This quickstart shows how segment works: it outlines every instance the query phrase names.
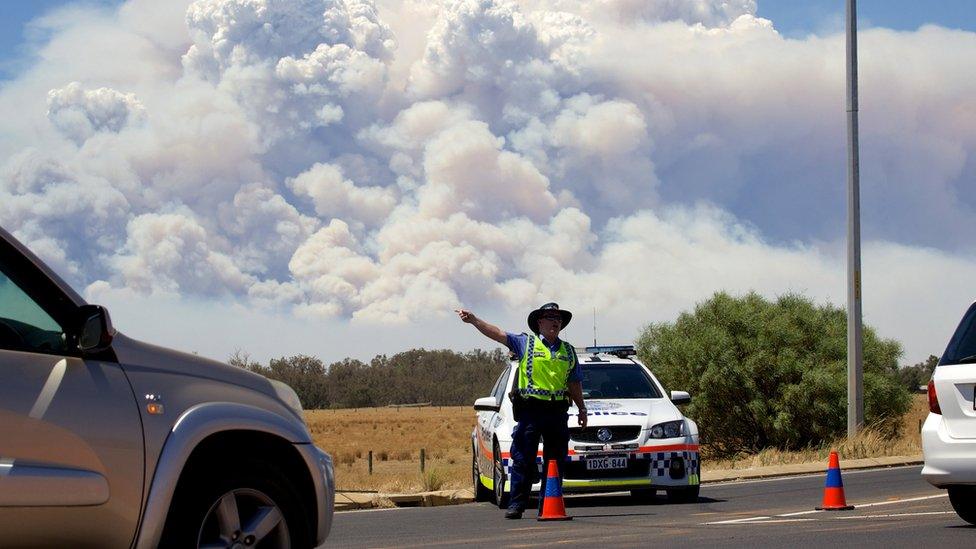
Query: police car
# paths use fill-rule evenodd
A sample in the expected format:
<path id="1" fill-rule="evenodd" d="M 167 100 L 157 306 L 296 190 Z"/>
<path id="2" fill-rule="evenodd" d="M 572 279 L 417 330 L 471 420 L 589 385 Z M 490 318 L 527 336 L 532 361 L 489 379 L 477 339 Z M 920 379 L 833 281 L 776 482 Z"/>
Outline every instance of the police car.
<path id="1" fill-rule="evenodd" d="M 567 420 L 570 431 L 568 462 L 564 468 L 563 488 L 565 492 L 605 492 L 629 490 L 635 498 L 653 497 L 658 490 L 664 490 L 671 502 L 697 502 L 699 491 L 699 440 L 697 424 L 682 415 L 676 405 L 690 402 L 689 393 L 674 390 L 667 395 L 662 385 L 647 367 L 634 358 L 635 351 L 632 346 L 586 347 L 585 352 L 577 352 L 583 375 L 582 388 L 588 414 L 587 428 L 578 427 L 576 406 L 569 407 Z M 512 432 L 516 424 L 508 395 L 517 377 L 519 364 L 516 359 L 499 377 L 490 395 L 476 400 L 477 423 L 472 434 L 472 479 L 477 501 L 492 501 L 502 508 L 507 507 L 510 490 Z M 541 443 L 537 459 L 541 479 L 543 453 Z"/>

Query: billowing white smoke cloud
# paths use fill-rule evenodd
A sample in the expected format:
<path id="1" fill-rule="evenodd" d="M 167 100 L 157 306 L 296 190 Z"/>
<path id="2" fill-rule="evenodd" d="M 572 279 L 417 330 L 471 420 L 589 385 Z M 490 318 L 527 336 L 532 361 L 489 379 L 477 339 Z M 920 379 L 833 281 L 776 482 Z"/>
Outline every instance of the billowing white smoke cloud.
<path id="1" fill-rule="evenodd" d="M 52 90 L 48 93 L 48 115 L 53 125 L 79 145 L 95 133 L 100 131 L 117 132 L 130 123 L 136 123 L 144 116 L 144 107 L 133 94 L 124 94 L 110 88 L 101 88 L 94 90 L 84 90 L 79 82 L 73 82 L 64 88 Z"/>
<path id="2" fill-rule="evenodd" d="M 95 299 L 217 299 L 292 319 L 362 326 L 438 322 L 458 304 L 517 318 L 533 305 L 553 299 L 581 311 L 595 306 L 626 339 L 646 321 L 663 320 L 717 290 L 803 293 L 843 303 L 844 165 L 843 36 L 785 40 L 771 22 L 757 17 L 754 0 L 454 0 L 441 2 L 345 0 L 205 0 L 165 3 L 129 0 L 114 15 L 80 9 L 46 19 L 52 37 L 36 64 L 0 90 L 0 222 Z M 916 32 L 862 31 L 861 66 L 866 315 L 888 335 L 906 339 L 912 360 L 937 351 L 944 335 L 888 320 L 925 305 L 898 295 L 899 272 L 914 286 L 943 288 L 932 316 L 957 316 L 976 266 L 972 260 L 976 126 L 972 106 L 976 69 L 976 34 L 926 26 Z M 890 273 L 871 291 L 872 269 Z M 915 267 L 940 262 L 954 265 L 949 271 Z"/>
<path id="3" fill-rule="evenodd" d="M 623 21 L 641 20 L 646 21 L 666 21 L 679 20 L 689 24 L 700 24 L 711 27 L 726 25 L 742 15 L 754 15 L 757 7 L 755 0 L 731 0 L 725 1 L 703 0 L 598 0 L 591 9 L 604 9 L 613 13 Z"/>
<path id="4" fill-rule="evenodd" d="M 225 291 L 242 292 L 251 280 L 241 272 L 227 255 L 213 249 L 205 229 L 190 215 L 182 213 L 154 214 L 148 213 L 134 218 L 128 225 L 128 239 L 122 253 L 113 260 L 126 286 L 139 291 L 150 291 L 158 288 L 166 291 L 205 294 L 218 294 Z"/>
<path id="5" fill-rule="evenodd" d="M 289 181 L 289 186 L 296 194 L 310 197 L 315 206 L 316 213 L 327 218 L 344 218 L 367 223 L 373 226 L 381 224 L 393 209 L 397 201 L 396 193 L 391 189 L 380 187 L 358 187 L 352 182 L 345 178 L 341 169 L 333 165 L 317 163 L 301 174 Z"/>

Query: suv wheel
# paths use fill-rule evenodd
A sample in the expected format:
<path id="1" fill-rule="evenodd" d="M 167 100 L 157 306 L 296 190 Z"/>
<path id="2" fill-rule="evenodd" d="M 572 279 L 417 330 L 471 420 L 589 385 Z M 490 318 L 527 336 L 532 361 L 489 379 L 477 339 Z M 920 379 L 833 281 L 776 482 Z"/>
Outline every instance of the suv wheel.
<path id="1" fill-rule="evenodd" d="M 295 488 L 279 469 L 263 461 L 245 460 L 233 465 L 221 465 L 199 469 L 190 479 L 182 479 L 174 498 L 163 539 L 163 546 L 182 547 L 214 547 L 269 548 L 312 547 L 309 525 Z"/>
<path id="2" fill-rule="evenodd" d="M 484 486 L 481 480 L 481 475 L 478 466 L 478 458 L 475 445 L 472 445 L 472 477 L 474 492 L 474 498 L 476 502 L 480 502 L 491 501 L 493 496 L 493 492 Z"/>
<path id="3" fill-rule="evenodd" d="M 971 524 L 976 525 L 976 486 L 950 486 L 948 489 L 948 494 L 951 505 L 959 517 Z"/>
<path id="4" fill-rule="evenodd" d="M 631 497 L 638 502 L 643 503 L 650 503 L 656 499 L 656 489 L 635 489 L 630 491 Z"/>

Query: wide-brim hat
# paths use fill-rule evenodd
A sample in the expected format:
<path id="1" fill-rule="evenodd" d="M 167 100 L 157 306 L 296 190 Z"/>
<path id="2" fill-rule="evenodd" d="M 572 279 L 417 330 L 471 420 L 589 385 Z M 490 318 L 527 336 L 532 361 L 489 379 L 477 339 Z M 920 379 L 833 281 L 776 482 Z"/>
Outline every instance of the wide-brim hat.
<path id="1" fill-rule="evenodd" d="M 559 313 L 562 318 L 562 327 L 565 328 L 570 322 L 572 318 L 572 313 L 566 310 L 560 309 L 558 303 L 551 302 L 543 305 L 537 309 L 529 313 L 527 320 L 528 325 L 532 332 L 537 334 L 539 333 L 538 320 L 543 314 L 555 312 Z"/>

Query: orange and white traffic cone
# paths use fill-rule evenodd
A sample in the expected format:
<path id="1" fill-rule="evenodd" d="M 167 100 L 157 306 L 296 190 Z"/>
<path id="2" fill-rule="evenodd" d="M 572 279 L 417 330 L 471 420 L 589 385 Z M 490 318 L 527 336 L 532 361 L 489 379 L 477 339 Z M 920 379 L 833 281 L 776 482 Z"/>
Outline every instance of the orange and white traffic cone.
<path id="1" fill-rule="evenodd" d="M 566 515 L 559 472 L 557 463 L 553 460 L 548 460 L 548 466 L 542 510 L 537 520 L 541 521 L 560 520 L 572 520 L 572 517 Z"/>
<path id="2" fill-rule="evenodd" d="M 822 505 L 815 510 L 852 510 L 855 506 L 847 505 L 846 503 L 838 456 L 836 451 L 831 451 L 829 457 L 829 461 Z"/>

